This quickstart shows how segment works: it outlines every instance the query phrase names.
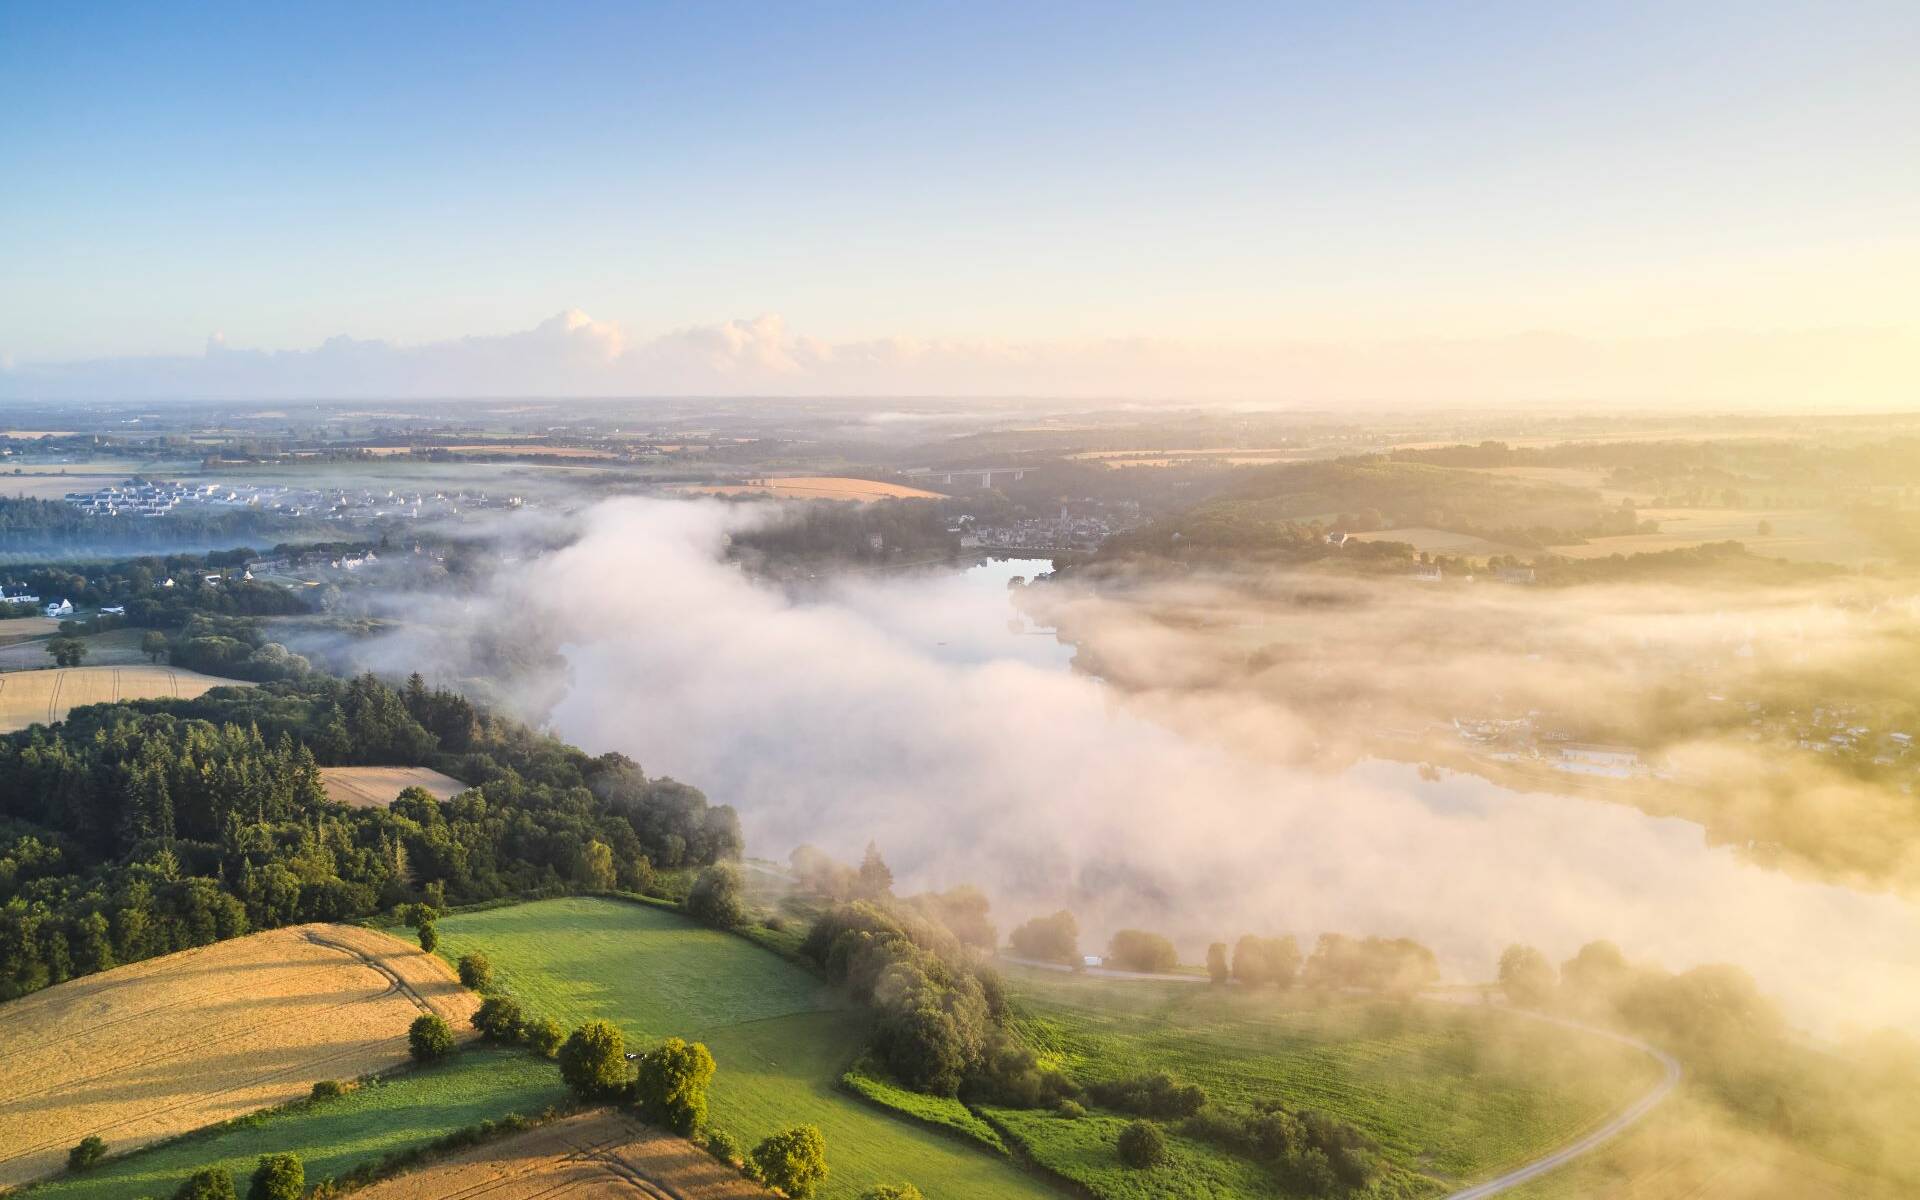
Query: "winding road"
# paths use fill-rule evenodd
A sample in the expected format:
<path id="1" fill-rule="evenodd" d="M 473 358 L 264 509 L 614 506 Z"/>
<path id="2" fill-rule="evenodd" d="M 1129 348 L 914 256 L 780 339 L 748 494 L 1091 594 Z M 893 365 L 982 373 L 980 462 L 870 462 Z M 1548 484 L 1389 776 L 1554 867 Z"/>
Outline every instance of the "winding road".
<path id="1" fill-rule="evenodd" d="M 1501 1010 L 1518 1017 L 1549 1023 L 1628 1046 L 1656 1060 L 1663 1068 L 1663 1077 L 1653 1087 L 1600 1126 L 1548 1154 L 1498 1176 L 1447 1195 L 1443 1200 L 1481 1200 L 1504 1193 L 1550 1172 L 1601 1147 L 1629 1129 L 1672 1093 L 1683 1077 L 1683 1067 L 1673 1056 L 1642 1040 L 1595 1025 L 1502 1004 Z M 1208 984 L 1206 976 L 1178 974 L 1151 974 L 1092 967 L 1078 969 L 1077 974 L 1105 979 Z M 1076 971 L 1071 966 L 1003 955 L 1000 960 L 1055 971 Z M 1429 995 L 1420 998 L 1437 1003 L 1469 1003 L 1463 996 L 1448 997 Z"/>
<path id="2" fill-rule="evenodd" d="M 1550 1153 L 1489 1180 L 1450 1194 L 1444 1200 L 1483 1200 L 1527 1183 L 1599 1148 L 1626 1131 L 1671 1094 L 1683 1077 L 1683 1068 L 1677 1059 L 1647 1042 L 1594 1025 L 1503 1005 L 1503 1010 L 1525 1018 L 1547 1022 L 1629 1046 L 1655 1059 L 1663 1068 L 1663 1077 L 1655 1086 L 1594 1130 Z"/>

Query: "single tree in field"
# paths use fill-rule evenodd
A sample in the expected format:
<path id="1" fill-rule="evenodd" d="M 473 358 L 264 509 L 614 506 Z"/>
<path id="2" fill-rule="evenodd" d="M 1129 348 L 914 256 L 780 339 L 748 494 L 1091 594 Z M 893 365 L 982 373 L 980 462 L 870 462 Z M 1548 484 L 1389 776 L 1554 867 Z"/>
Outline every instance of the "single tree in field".
<path id="1" fill-rule="evenodd" d="M 1120 1158 L 1127 1165 L 1136 1169 L 1148 1169 L 1164 1164 L 1170 1156 L 1164 1136 L 1156 1125 L 1145 1121 L 1134 1121 L 1123 1129 L 1117 1141 L 1117 1150 Z"/>
<path id="2" fill-rule="evenodd" d="M 1242 983 L 1251 986 L 1273 984 L 1281 988 L 1291 987 L 1300 968 L 1301 957 L 1297 942 L 1292 936 L 1272 939 L 1246 934 L 1236 942 L 1233 958 L 1233 976 Z"/>
<path id="3" fill-rule="evenodd" d="M 1108 949 L 1109 962 L 1124 969 L 1144 973 L 1162 973 L 1170 971 L 1177 965 L 1177 953 L 1171 942 L 1164 936 L 1147 931 L 1126 929 L 1116 932 L 1110 941 Z"/>
<path id="4" fill-rule="evenodd" d="M 893 875 L 881 856 L 876 843 L 870 840 L 857 873 L 857 891 L 861 898 L 876 900 L 892 895 Z"/>
<path id="5" fill-rule="evenodd" d="M 173 1200 L 237 1200 L 235 1186 L 230 1172 L 225 1167 L 211 1167 L 198 1171 L 188 1178 L 174 1193 Z"/>
<path id="6" fill-rule="evenodd" d="M 1072 963 L 1078 960 L 1077 936 L 1078 932 L 1077 922 L 1071 912 L 1062 910 L 1049 916 L 1033 918 L 1014 929 L 1009 936 L 1009 943 L 1015 954 L 1021 957 L 1049 962 Z"/>
<path id="7" fill-rule="evenodd" d="M 151 662 L 157 663 L 168 653 L 169 645 L 166 635 L 157 630 L 149 630 L 143 635 L 141 643 L 141 651 L 148 656 Z"/>
<path id="8" fill-rule="evenodd" d="M 105 1141 L 97 1135 L 89 1135 L 70 1149 L 67 1165 L 69 1171 L 76 1172 L 87 1170 L 105 1156 L 107 1149 Z"/>
<path id="9" fill-rule="evenodd" d="M 1530 946 L 1514 944 L 1507 947 L 1500 957 L 1498 973 L 1499 982 L 1510 1003 L 1522 1007 L 1539 1007 L 1551 999 L 1558 983 L 1555 969 L 1541 952 Z"/>
<path id="10" fill-rule="evenodd" d="M 1207 952 L 1207 965 L 1210 981 L 1216 985 L 1225 985 L 1231 977 L 1226 943 L 1217 942 L 1209 945 Z"/>
<path id="11" fill-rule="evenodd" d="M 261 1156 L 251 1179 L 247 1200 L 300 1200 L 305 1191 L 304 1167 L 301 1158 L 295 1153 L 272 1153 Z"/>
<path id="12" fill-rule="evenodd" d="M 87 645 L 80 639 L 68 636 L 61 636 L 50 639 L 46 646 L 47 652 L 53 659 L 57 667 L 67 668 L 80 666 L 89 651 Z"/>
<path id="13" fill-rule="evenodd" d="M 770 1136 L 753 1149 L 750 1160 L 760 1181 L 785 1193 L 796 1200 L 808 1200 L 828 1175 L 824 1138 L 815 1126 L 800 1124 Z"/>
<path id="14" fill-rule="evenodd" d="M 746 922 L 746 909 L 742 898 L 743 886 L 738 867 L 728 861 L 705 867 L 689 890 L 685 905 L 687 912 L 698 920 L 722 928 L 734 928 Z"/>
<path id="15" fill-rule="evenodd" d="M 490 961 L 482 953 L 474 952 L 461 956 L 458 962 L 458 973 L 463 986 L 478 992 L 485 992 L 491 989 L 493 980 Z"/>
<path id="16" fill-rule="evenodd" d="M 634 1099 L 647 1119 L 683 1135 L 689 1135 L 704 1125 L 707 1112 L 706 1089 L 715 1072 L 715 1062 L 706 1045 L 671 1037 L 641 1056 L 634 1086 Z"/>
<path id="17" fill-rule="evenodd" d="M 525 1027 L 522 1009 L 518 1001 L 512 997 L 495 995 L 485 998 L 471 1019 L 471 1023 L 487 1040 L 506 1043 L 522 1038 Z"/>
<path id="18" fill-rule="evenodd" d="M 523 1027 L 522 1036 L 530 1049 L 543 1058 L 555 1058 L 566 1037 L 564 1029 L 551 1018 L 527 1021 Z"/>
<path id="19" fill-rule="evenodd" d="M 436 927 L 431 920 L 421 923 L 418 932 L 419 943 L 422 950 L 430 954 L 436 950 L 439 943 L 439 939 Z"/>
<path id="20" fill-rule="evenodd" d="M 454 1045 L 452 1030 L 444 1019 L 434 1014 L 423 1014 L 414 1020 L 410 1026 L 408 1036 L 410 1054 L 415 1061 L 424 1064 L 439 1060 L 452 1052 Z"/>
<path id="21" fill-rule="evenodd" d="M 625 1055 L 624 1035 L 618 1027 L 605 1020 L 592 1020 L 577 1028 L 561 1047 L 558 1054 L 561 1075 L 568 1088 L 577 1096 L 586 1100 L 611 1100 L 619 1098 L 627 1089 L 629 1076 Z"/>
<path id="22" fill-rule="evenodd" d="M 860 1195 L 859 1200 L 925 1200 L 923 1193 L 911 1183 L 881 1184 L 870 1187 Z"/>

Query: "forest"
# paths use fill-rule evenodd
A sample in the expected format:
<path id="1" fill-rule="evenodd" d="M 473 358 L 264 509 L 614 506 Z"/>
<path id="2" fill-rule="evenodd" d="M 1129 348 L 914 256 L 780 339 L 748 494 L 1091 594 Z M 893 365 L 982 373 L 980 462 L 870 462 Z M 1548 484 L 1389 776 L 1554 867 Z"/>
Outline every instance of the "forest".
<path id="1" fill-rule="evenodd" d="M 0 999 L 13 998 L 72 977 L 256 930 L 309 921 L 354 919 L 400 903 L 452 904 L 541 891 L 655 888 L 657 872 L 738 857 L 742 839 L 735 811 L 672 779 L 651 779 L 623 755 L 594 757 L 413 679 L 398 691 L 369 675 L 348 681 L 315 675 L 246 689 L 217 689 L 196 700 L 129 702 L 78 709 L 59 727 L 36 726 L 0 739 Z M 329 802 L 319 780 L 322 765 L 429 765 L 473 786 L 445 803 L 412 788 L 387 808 L 351 808 Z"/>

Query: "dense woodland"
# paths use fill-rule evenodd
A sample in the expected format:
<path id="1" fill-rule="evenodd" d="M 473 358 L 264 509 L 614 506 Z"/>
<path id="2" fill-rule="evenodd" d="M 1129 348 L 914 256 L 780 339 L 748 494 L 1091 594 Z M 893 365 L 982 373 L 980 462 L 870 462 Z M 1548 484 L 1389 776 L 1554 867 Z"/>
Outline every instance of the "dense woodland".
<path id="1" fill-rule="evenodd" d="M 284 534 L 303 528 L 325 528 L 323 524 L 248 509 L 190 510 L 153 517 L 86 514 L 59 500 L 0 496 L 0 549 L 12 551 L 58 551 L 71 553 L 89 549 L 176 546 L 184 544 L 226 544 L 267 534 Z"/>
<path id="2" fill-rule="evenodd" d="M 74 976 L 264 928 L 315 920 L 352 919 L 406 902 L 459 903 L 546 889 L 650 889 L 656 868 L 681 868 L 738 857 L 742 837 L 732 808 L 710 805 L 698 790 L 669 779 L 648 779 L 631 760 L 612 754 L 595 758 L 414 679 L 398 691 L 367 675 L 348 682 L 318 675 L 249 689 L 217 689 L 196 700 L 133 702 L 80 708 L 58 727 L 36 727 L 0 738 L 0 999 L 12 998 Z M 430 765 L 474 786 L 446 803 L 411 788 L 388 809 L 347 807 L 327 801 L 318 768 L 349 764 Z"/>

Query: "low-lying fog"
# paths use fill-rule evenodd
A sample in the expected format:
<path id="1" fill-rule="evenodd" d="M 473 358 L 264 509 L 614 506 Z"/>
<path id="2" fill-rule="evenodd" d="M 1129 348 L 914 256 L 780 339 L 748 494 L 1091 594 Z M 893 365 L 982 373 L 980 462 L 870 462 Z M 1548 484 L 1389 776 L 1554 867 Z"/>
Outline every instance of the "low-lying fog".
<path id="1" fill-rule="evenodd" d="M 752 853 L 779 858 L 804 841 L 849 858 L 875 838 L 906 889 L 976 882 L 991 892 L 1002 931 L 1024 916 L 1065 905 L 1080 915 L 1083 947 L 1097 951 L 1113 928 L 1134 924 L 1174 935 L 1186 957 L 1245 932 L 1313 934 L 1326 930 L 1413 936 L 1434 947 L 1451 977 L 1486 980 L 1506 943 L 1532 942 L 1558 961 L 1596 937 L 1674 969 L 1714 960 L 1743 965 L 1805 1025 L 1832 1033 L 1852 1024 L 1920 1029 L 1920 910 L 1904 899 L 1794 879 L 1708 846 L 1701 827 L 1611 803 L 1505 789 L 1464 774 L 1426 780 L 1413 768 L 1373 760 L 1334 775 L 1291 769 L 1244 751 L 1250 732 L 1295 739 L 1301 721 L 1278 702 L 1252 700 L 1231 715 L 1232 737 L 1214 738 L 1064 667 L 1069 653 L 1049 636 L 1023 632 L 999 572 L 851 576 L 804 600 L 752 580 L 722 558 L 727 531 L 756 512 L 707 503 L 614 500 L 591 511 L 579 541 L 502 584 L 475 612 L 498 629 L 558 628 L 569 678 L 551 715 L 556 732 L 593 752 L 616 749 L 740 808 Z"/>

